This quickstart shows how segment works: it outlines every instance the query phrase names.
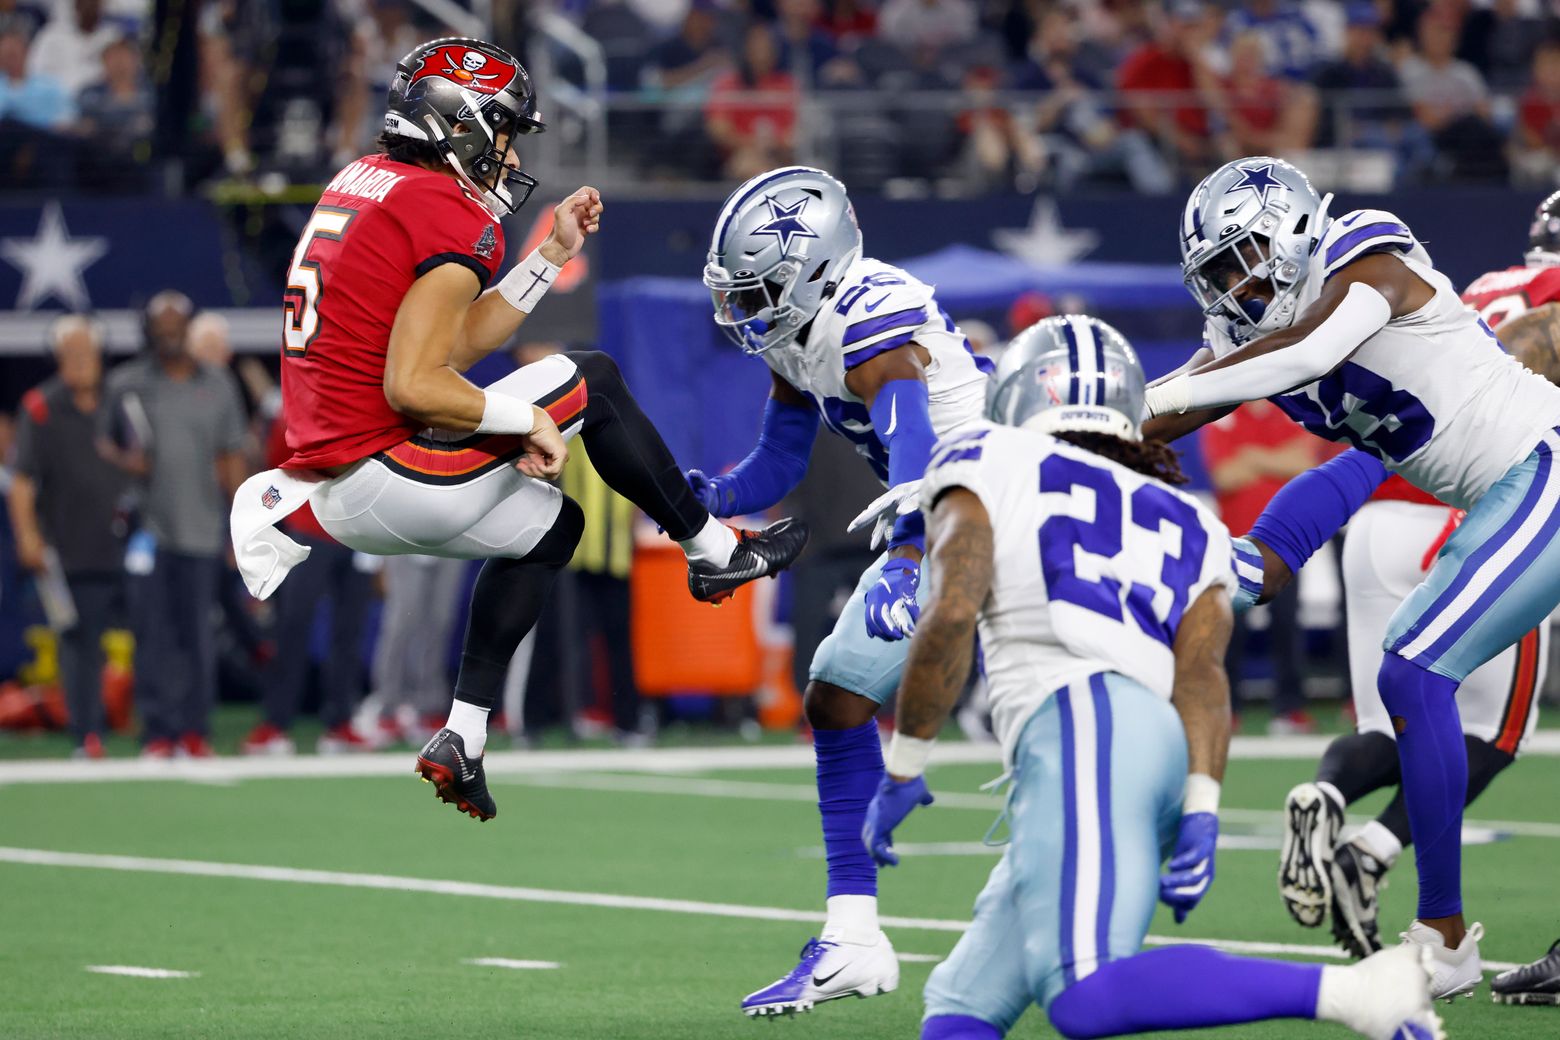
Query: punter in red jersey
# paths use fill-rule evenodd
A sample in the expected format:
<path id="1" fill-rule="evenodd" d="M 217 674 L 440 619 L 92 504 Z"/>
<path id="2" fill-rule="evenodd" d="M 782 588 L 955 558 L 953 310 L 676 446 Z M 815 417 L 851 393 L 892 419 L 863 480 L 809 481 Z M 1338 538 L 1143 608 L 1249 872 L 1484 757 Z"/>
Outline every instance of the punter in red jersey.
<path id="1" fill-rule="evenodd" d="M 499 219 L 521 207 L 537 184 L 519 169 L 514 139 L 543 130 L 529 76 L 509 53 L 477 39 L 444 38 L 421 45 L 402 58 L 390 89 L 380 154 L 353 161 L 332 179 L 298 240 L 284 296 L 282 387 L 291 454 L 283 466 L 247 480 L 235 497 L 231 530 L 239 565 L 252 591 L 263 599 L 307 552 L 272 526 L 307 501 L 329 535 L 358 552 L 486 559 L 475 588 L 450 720 L 419 753 L 416 770 L 435 784 L 440 798 L 485 821 L 496 813 L 482 767 L 487 720 L 516 647 L 538 618 L 556 571 L 570 559 L 584 526 L 581 509 L 547 481 L 562 472 L 568 437 L 581 435 L 602 478 L 656 521 L 688 555 L 690 592 L 704 601 L 719 601 L 740 585 L 788 566 L 805 544 L 806 528 L 786 519 L 761 532 L 734 532 L 709 516 L 607 354 L 583 350 L 550 357 L 480 389 L 461 373 L 508 341 L 599 222 L 603 207 L 597 190 L 584 186 L 557 206 L 551 236 L 501 278 L 505 236 Z"/>

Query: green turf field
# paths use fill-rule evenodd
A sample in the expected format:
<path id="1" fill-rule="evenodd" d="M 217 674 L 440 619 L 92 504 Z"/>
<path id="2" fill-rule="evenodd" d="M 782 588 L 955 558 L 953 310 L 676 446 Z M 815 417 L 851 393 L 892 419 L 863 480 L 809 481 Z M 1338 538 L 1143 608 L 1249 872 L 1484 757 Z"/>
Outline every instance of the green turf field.
<path id="1" fill-rule="evenodd" d="M 792 1033 L 863 1040 L 916 1037 L 927 960 L 904 963 L 901 991 L 881 998 L 835 1002 L 791 1022 L 751 1023 L 736 1011 L 741 995 L 781 975 L 813 928 L 808 922 L 758 919 L 764 907 L 810 912 L 821 905 L 823 866 L 807 768 L 636 774 L 613 771 L 609 760 L 588 772 L 494 778 L 501 816 L 485 826 L 457 814 L 410 775 L 353 778 L 0 783 L 0 882 L 4 910 L 0 946 L 0 1038 L 330 1037 L 719 1038 Z M 1530 756 L 1497 782 L 1471 816 L 1544 825 L 1466 851 L 1467 904 L 1486 925 L 1485 959 L 1526 962 L 1560 933 L 1554 865 L 1560 846 L 1560 758 Z M 958 765 L 935 769 L 932 786 L 950 802 L 911 818 L 899 840 L 965 854 L 911 856 L 883 879 L 883 913 L 946 922 L 942 929 L 891 927 L 899 952 L 931 958 L 947 953 L 993 858 L 961 846 L 979 841 L 993 816 L 976 787 L 995 772 L 989 766 Z M 1212 894 L 1180 930 L 1161 913 L 1152 934 L 1321 947 L 1327 935 L 1293 926 L 1274 892 L 1275 850 L 1225 849 Z M 1453 1037 L 1560 1037 L 1560 1009 L 1494 1007 L 1485 990 L 1445 1012 Z M 1224 799 L 1232 810 L 1272 810 L 1309 761 L 1233 761 Z M 1230 1038 L 1343 1037 L 1344 1029 L 1287 1022 L 1225 1031 Z M 20 850 L 150 858 L 109 861 L 127 869 L 16 862 Z M 1411 916 L 1415 884 L 1405 861 L 1386 896 L 1386 920 L 1393 931 Z M 1256 845 L 1276 836 L 1276 813 L 1231 812 L 1225 829 Z M 193 977 L 153 979 L 87 973 L 88 965 L 128 965 L 199 973 Z M 166 873 L 225 869 L 210 864 L 295 868 L 263 878 Z M 463 964 L 474 957 L 557 963 L 558 967 L 514 969 Z M 1013 1036 L 1052 1037 L 1040 1014 L 1031 1011 Z M 688 901 L 653 910 L 612 897 Z M 733 904 L 717 917 L 708 904 Z"/>

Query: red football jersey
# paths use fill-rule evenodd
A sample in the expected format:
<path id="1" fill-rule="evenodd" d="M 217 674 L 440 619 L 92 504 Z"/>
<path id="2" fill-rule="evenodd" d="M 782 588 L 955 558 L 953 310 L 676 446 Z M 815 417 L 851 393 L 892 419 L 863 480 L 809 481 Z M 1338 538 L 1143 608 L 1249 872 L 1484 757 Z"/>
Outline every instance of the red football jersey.
<path id="1" fill-rule="evenodd" d="M 497 219 L 455 177 L 374 155 L 354 161 L 333 177 L 304 229 L 292 259 L 284 302 L 282 389 L 290 455 L 284 468 L 324 468 L 353 462 L 404 440 L 423 426 L 391 409 L 383 393 L 385 357 L 391 329 L 405 294 L 417 278 L 443 263 L 456 263 L 473 271 L 484 288 L 498 272 L 504 253 L 503 230 Z"/>
<path id="2" fill-rule="evenodd" d="M 1492 329 L 1503 321 L 1545 304 L 1560 301 L 1560 266 L 1544 266 L 1521 266 L 1488 273 L 1475 280 L 1462 295 L 1462 300 L 1476 311 Z"/>

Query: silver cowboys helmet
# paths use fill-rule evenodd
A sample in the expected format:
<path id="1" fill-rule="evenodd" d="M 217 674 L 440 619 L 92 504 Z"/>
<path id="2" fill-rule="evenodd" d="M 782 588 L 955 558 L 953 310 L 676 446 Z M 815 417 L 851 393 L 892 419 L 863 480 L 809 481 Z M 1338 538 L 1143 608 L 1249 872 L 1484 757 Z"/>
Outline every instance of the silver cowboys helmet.
<path id="1" fill-rule="evenodd" d="M 727 199 L 717 220 L 702 280 L 712 293 L 715 322 L 749 355 L 757 355 L 794 339 L 801 328 L 815 317 L 850 263 L 861 253 L 861 234 L 843 184 L 825 171 L 803 165 L 772 170 L 747 181 Z"/>
<path id="2" fill-rule="evenodd" d="M 994 422 L 1052 433 L 1070 431 L 1103 433 L 1134 441 L 1141 440 L 1140 420 L 1144 412 L 1145 376 L 1132 345 L 1111 325 L 1090 316 L 1071 315 L 1046 318 L 1022 332 L 1009 344 L 988 384 L 987 415 Z"/>
<path id="3" fill-rule="evenodd" d="M 1249 157 L 1225 164 L 1204 179 L 1193 191 L 1184 209 L 1180 239 L 1183 279 L 1207 316 L 1226 319 L 1237 343 L 1290 326 L 1296 317 L 1300 290 L 1307 273 L 1310 257 L 1326 228 L 1331 195 L 1320 197 L 1302 172 L 1283 160 L 1270 157 Z M 1269 280 L 1274 298 L 1269 303 L 1255 298 L 1237 299 L 1237 294 L 1251 282 Z"/>

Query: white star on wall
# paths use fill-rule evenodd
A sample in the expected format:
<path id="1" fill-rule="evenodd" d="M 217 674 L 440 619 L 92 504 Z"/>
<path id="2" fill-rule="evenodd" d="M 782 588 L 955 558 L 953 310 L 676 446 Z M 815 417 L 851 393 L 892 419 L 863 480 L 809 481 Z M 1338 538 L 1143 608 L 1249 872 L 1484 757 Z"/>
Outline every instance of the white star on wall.
<path id="1" fill-rule="evenodd" d="M 22 273 L 22 281 L 15 305 L 16 310 L 28 311 L 52 297 L 72 310 L 84 310 L 90 307 L 90 298 L 83 279 L 84 270 L 109 251 L 108 239 L 100 237 L 70 237 L 59 202 L 51 201 L 44 206 L 36 236 L 30 239 L 18 238 L 0 238 L 0 257 Z"/>
<path id="2" fill-rule="evenodd" d="M 1064 266 L 1092 252 L 1099 243 L 1099 234 L 1089 230 L 1069 231 L 1061 225 L 1054 199 L 1038 197 L 1027 227 L 1022 229 L 994 229 L 991 238 L 997 247 L 1009 255 L 1041 268 L 1051 268 Z"/>

